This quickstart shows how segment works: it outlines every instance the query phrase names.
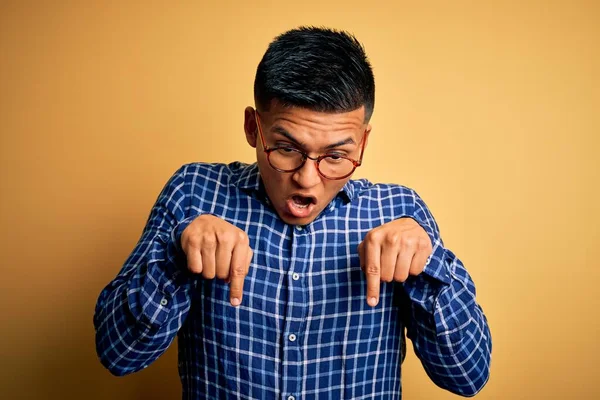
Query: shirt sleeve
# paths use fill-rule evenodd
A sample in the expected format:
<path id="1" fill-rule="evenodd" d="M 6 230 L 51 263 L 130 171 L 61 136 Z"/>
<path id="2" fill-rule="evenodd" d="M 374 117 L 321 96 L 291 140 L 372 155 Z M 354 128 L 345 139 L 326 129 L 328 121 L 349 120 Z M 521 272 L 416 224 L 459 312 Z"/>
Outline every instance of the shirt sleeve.
<path id="1" fill-rule="evenodd" d="M 433 244 L 433 251 L 422 274 L 410 277 L 403 285 L 405 294 L 409 297 L 409 309 L 406 316 L 407 335 L 413 343 L 414 349 L 428 375 L 437 385 L 454 393 L 464 396 L 472 396 L 479 392 L 487 382 L 489 378 L 492 345 L 490 332 L 486 318 L 481 307 L 477 304 L 475 286 L 463 263 L 449 250 L 444 247 L 437 224 L 422 199 L 415 192 L 415 201 L 413 217 L 427 232 Z"/>
<path id="2" fill-rule="evenodd" d="M 190 307 L 190 289 L 193 283 L 191 275 L 186 272 L 185 254 L 181 251 L 179 243 L 182 232 L 194 218 L 184 216 L 190 200 L 186 194 L 185 165 L 171 177 L 161 192 L 151 212 L 139 241 L 114 280 L 103 289 L 97 302 L 93 321 L 96 331 L 96 351 L 103 365 L 114 375 L 124 375 L 146 367 L 155 360 L 167 349 L 185 320 Z"/>

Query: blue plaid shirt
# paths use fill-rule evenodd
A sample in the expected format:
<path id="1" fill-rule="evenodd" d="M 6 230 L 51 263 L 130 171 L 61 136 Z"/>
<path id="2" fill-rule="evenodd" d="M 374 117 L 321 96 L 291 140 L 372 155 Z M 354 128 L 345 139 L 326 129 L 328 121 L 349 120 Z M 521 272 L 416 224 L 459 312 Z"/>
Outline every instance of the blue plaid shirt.
<path id="1" fill-rule="evenodd" d="M 350 180 L 324 211 L 308 226 L 285 225 L 270 206 L 256 164 L 194 164 L 183 165 L 169 180 L 155 203 L 139 242 L 115 279 L 101 292 L 94 316 L 97 352 L 103 365 L 116 375 L 124 375 L 147 367 L 166 350 L 177 334 L 179 341 L 179 367 L 184 399 L 401 399 L 401 365 L 405 352 L 405 329 L 428 375 L 438 386 L 465 396 L 476 394 L 488 380 L 492 342 L 486 319 L 475 298 L 475 286 L 460 260 L 443 246 L 435 220 L 420 197 L 413 190 L 397 185 L 372 184 L 366 180 Z M 190 222 L 203 213 L 218 216 L 247 232 L 254 255 L 245 283 L 242 304 L 238 307 L 230 306 L 228 284 L 218 279 L 206 280 L 187 272 L 185 255 L 180 248 L 180 236 Z M 381 283 L 380 303 L 374 309 L 366 303 L 366 279 L 360 267 L 357 246 L 371 229 L 401 217 L 412 217 L 428 232 L 434 248 L 423 273 L 402 283 Z"/>

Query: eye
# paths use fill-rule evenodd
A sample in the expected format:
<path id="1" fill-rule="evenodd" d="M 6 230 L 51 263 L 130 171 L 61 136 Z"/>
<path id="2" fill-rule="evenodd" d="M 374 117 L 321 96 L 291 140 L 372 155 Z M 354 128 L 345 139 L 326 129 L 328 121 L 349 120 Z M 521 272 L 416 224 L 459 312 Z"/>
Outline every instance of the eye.
<path id="1" fill-rule="evenodd" d="M 283 152 L 288 152 L 297 151 L 296 147 L 292 144 L 285 142 L 279 142 L 275 143 L 275 148 L 280 151 Z"/>
<path id="2" fill-rule="evenodd" d="M 347 161 L 344 157 L 343 155 L 334 153 L 330 153 L 332 154 L 327 154 L 326 157 L 327 162 L 332 163 L 341 163 Z"/>
<path id="3" fill-rule="evenodd" d="M 301 156 L 301 152 L 295 148 L 287 146 L 281 146 L 274 149 L 276 154 L 278 154 L 283 157 L 294 158 Z"/>

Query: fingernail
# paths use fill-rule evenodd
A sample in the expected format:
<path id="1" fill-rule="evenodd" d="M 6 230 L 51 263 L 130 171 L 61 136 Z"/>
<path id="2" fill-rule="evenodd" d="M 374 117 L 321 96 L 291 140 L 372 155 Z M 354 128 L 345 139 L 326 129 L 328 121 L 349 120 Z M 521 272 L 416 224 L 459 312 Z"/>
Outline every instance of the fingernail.
<path id="1" fill-rule="evenodd" d="M 231 304 L 234 306 L 239 306 L 240 304 L 241 303 L 239 298 L 234 298 L 231 300 Z"/>
<path id="2" fill-rule="evenodd" d="M 368 300 L 368 304 L 373 307 L 377 305 L 377 299 L 374 297 L 370 297 Z"/>

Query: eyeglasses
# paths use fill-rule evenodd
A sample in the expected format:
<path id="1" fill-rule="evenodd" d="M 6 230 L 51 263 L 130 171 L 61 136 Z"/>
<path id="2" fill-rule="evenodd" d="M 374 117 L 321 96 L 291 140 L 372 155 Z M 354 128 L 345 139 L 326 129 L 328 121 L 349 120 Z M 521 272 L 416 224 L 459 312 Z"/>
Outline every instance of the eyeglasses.
<path id="1" fill-rule="evenodd" d="M 290 146 L 280 146 L 270 147 L 266 145 L 259 118 L 258 112 L 255 111 L 256 120 L 263 148 L 270 166 L 278 172 L 289 173 L 295 172 L 303 167 L 307 159 L 315 161 L 317 169 L 320 175 L 327 179 L 334 180 L 338 180 L 343 179 L 351 175 L 357 167 L 361 166 L 364 151 L 366 131 L 361 142 L 361 149 L 360 158 L 358 161 L 342 155 L 334 153 L 329 153 L 315 157 L 309 156 L 306 152 Z"/>

